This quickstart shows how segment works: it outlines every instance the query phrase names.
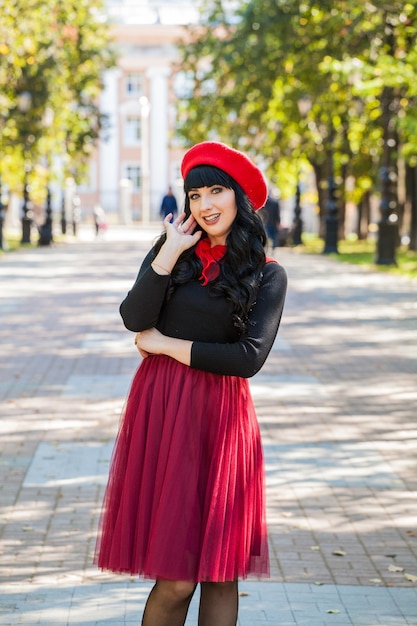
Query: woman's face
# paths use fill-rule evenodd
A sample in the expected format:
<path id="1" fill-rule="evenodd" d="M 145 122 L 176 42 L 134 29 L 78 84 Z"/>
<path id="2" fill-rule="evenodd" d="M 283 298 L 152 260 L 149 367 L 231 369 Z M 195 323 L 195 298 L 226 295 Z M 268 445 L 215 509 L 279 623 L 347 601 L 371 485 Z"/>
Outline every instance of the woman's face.
<path id="1" fill-rule="evenodd" d="M 237 213 L 237 208 L 234 190 L 220 185 L 215 185 L 208 187 L 201 187 L 188 190 L 188 196 L 191 213 L 200 227 L 205 231 L 212 245 L 225 245 L 227 236 L 230 232 Z"/>

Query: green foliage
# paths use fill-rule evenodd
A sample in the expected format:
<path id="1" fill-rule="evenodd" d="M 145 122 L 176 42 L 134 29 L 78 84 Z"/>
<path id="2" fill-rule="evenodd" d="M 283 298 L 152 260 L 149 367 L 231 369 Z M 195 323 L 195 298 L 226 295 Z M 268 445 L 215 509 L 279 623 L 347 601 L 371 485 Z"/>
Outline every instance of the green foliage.
<path id="1" fill-rule="evenodd" d="M 375 265 L 376 249 L 375 241 L 342 240 L 338 243 L 339 254 L 330 254 L 329 257 L 341 262 L 349 263 L 357 265 L 361 265 L 369 269 L 387 272 L 412 278 L 417 278 L 417 252 L 409 251 L 402 245 L 397 251 L 396 256 L 397 266 L 387 266 Z M 322 254 L 324 246 L 324 241 L 318 237 L 307 235 L 303 235 L 303 246 L 297 247 L 296 252 L 307 254 Z"/>
<path id="2" fill-rule="evenodd" d="M 47 163 L 52 154 L 62 155 L 70 174 L 76 178 L 82 173 L 84 163 L 91 153 L 91 149 L 105 120 L 97 105 L 102 83 L 102 70 L 114 66 L 115 60 L 109 30 L 104 18 L 104 0 L 81 0 L 65 2 L 58 0 L 5 0 L 0 7 L 0 133 L 1 173 L 3 180 L 13 188 L 21 187 L 24 168 L 31 171 L 30 176 L 49 175 Z"/>
<path id="3" fill-rule="evenodd" d="M 191 41 L 182 47 L 181 67 L 193 82 L 193 90 L 180 104 L 178 133 L 187 144 L 215 136 L 255 154 L 266 163 L 269 176 L 285 188 L 289 161 L 307 159 L 325 177 L 332 152 L 337 175 L 353 175 L 356 187 L 350 194 L 357 199 L 373 185 L 377 185 L 377 175 L 387 134 L 396 141 L 390 155 L 394 160 L 399 154 L 412 164 L 417 160 L 417 15 L 415 3 L 394 1 L 389 3 L 371 1 L 364 3 L 348 0 L 311 2 L 295 0 L 248 0 L 238 3 L 232 15 L 226 11 L 227 2 L 206 0 L 203 5 L 205 20 L 204 26 L 191 32 Z"/>

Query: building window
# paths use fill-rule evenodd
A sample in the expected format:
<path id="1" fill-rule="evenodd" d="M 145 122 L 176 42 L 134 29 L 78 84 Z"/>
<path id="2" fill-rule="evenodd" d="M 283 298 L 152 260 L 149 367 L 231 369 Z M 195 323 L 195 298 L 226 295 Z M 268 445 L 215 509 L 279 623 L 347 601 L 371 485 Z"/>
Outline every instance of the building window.
<path id="1" fill-rule="evenodd" d="M 143 85 L 143 81 L 142 74 L 138 73 L 128 73 L 126 77 L 126 92 L 128 95 L 137 96 L 142 93 Z"/>
<path id="2" fill-rule="evenodd" d="M 140 142 L 141 136 L 141 128 L 140 117 L 132 115 L 128 115 L 125 119 L 124 124 L 124 143 L 128 145 L 137 144 Z"/>
<path id="3" fill-rule="evenodd" d="M 124 166 L 124 177 L 130 180 L 132 184 L 133 191 L 139 190 L 141 186 L 141 174 L 140 165 L 129 164 Z"/>

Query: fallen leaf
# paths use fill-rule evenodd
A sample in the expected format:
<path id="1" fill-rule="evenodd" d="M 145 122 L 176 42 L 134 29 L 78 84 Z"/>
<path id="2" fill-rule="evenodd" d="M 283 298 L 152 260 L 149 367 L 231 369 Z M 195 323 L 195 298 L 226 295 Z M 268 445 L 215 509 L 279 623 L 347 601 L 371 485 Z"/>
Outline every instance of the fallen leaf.
<path id="1" fill-rule="evenodd" d="M 331 614 L 339 614 L 340 612 L 340 610 L 336 609 L 330 609 L 326 611 L 326 613 Z"/>
<path id="2" fill-rule="evenodd" d="M 380 582 L 381 584 L 382 580 L 378 578 L 374 578 L 376 579 L 369 579 L 370 582 L 379 584 Z"/>
<path id="3" fill-rule="evenodd" d="M 405 573 L 404 576 L 405 579 L 410 582 L 417 582 L 417 576 L 411 574 Z"/>
<path id="4" fill-rule="evenodd" d="M 342 550 L 336 550 L 332 552 L 333 555 L 338 556 L 346 556 L 346 552 Z"/>
<path id="5" fill-rule="evenodd" d="M 404 570 L 404 568 L 399 566 L 393 565 L 389 565 L 388 568 L 389 571 L 394 572 L 403 572 Z"/>
<path id="6" fill-rule="evenodd" d="M 250 595 L 249 592 L 239 592 L 239 596 L 241 597 L 245 597 Z"/>
<path id="7" fill-rule="evenodd" d="M 406 534 L 410 536 L 417 537 L 417 530 L 410 530 L 406 531 Z"/>
<path id="8" fill-rule="evenodd" d="M 314 551 L 316 551 L 320 550 L 320 547 L 316 545 L 315 546 L 311 546 L 310 549 Z"/>
<path id="9" fill-rule="evenodd" d="M 319 581 L 315 581 L 314 584 L 318 586 L 322 586 L 324 583 Z"/>

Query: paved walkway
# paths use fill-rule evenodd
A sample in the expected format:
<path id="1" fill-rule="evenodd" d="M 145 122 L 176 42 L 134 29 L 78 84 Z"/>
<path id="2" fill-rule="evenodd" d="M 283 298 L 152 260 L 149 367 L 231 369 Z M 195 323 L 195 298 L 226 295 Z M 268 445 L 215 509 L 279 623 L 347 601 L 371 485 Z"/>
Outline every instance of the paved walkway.
<path id="1" fill-rule="evenodd" d="M 248 581 L 241 583 L 239 626 L 417 625 L 417 310 L 416 283 L 284 249 L 278 255 L 289 274 L 289 292 L 280 335 L 264 369 L 251 382 L 263 434 L 267 465 L 268 510 L 273 577 L 268 582 Z M 91 231 L 82 229 L 78 241 L 0 256 L 0 555 L 0 625 L 138 625 L 150 583 L 101 573 L 91 564 L 98 516 L 113 442 L 126 393 L 138 359 L 131 336 L 122 326 L 117 307 L 135 277 L 138 265 L 158 229 L 146 228 L 124 229 L 112 228 L 105 239 L 94 241 Z M 197 597 L 192 604 L 186 626 L 197 625 Z"/>

